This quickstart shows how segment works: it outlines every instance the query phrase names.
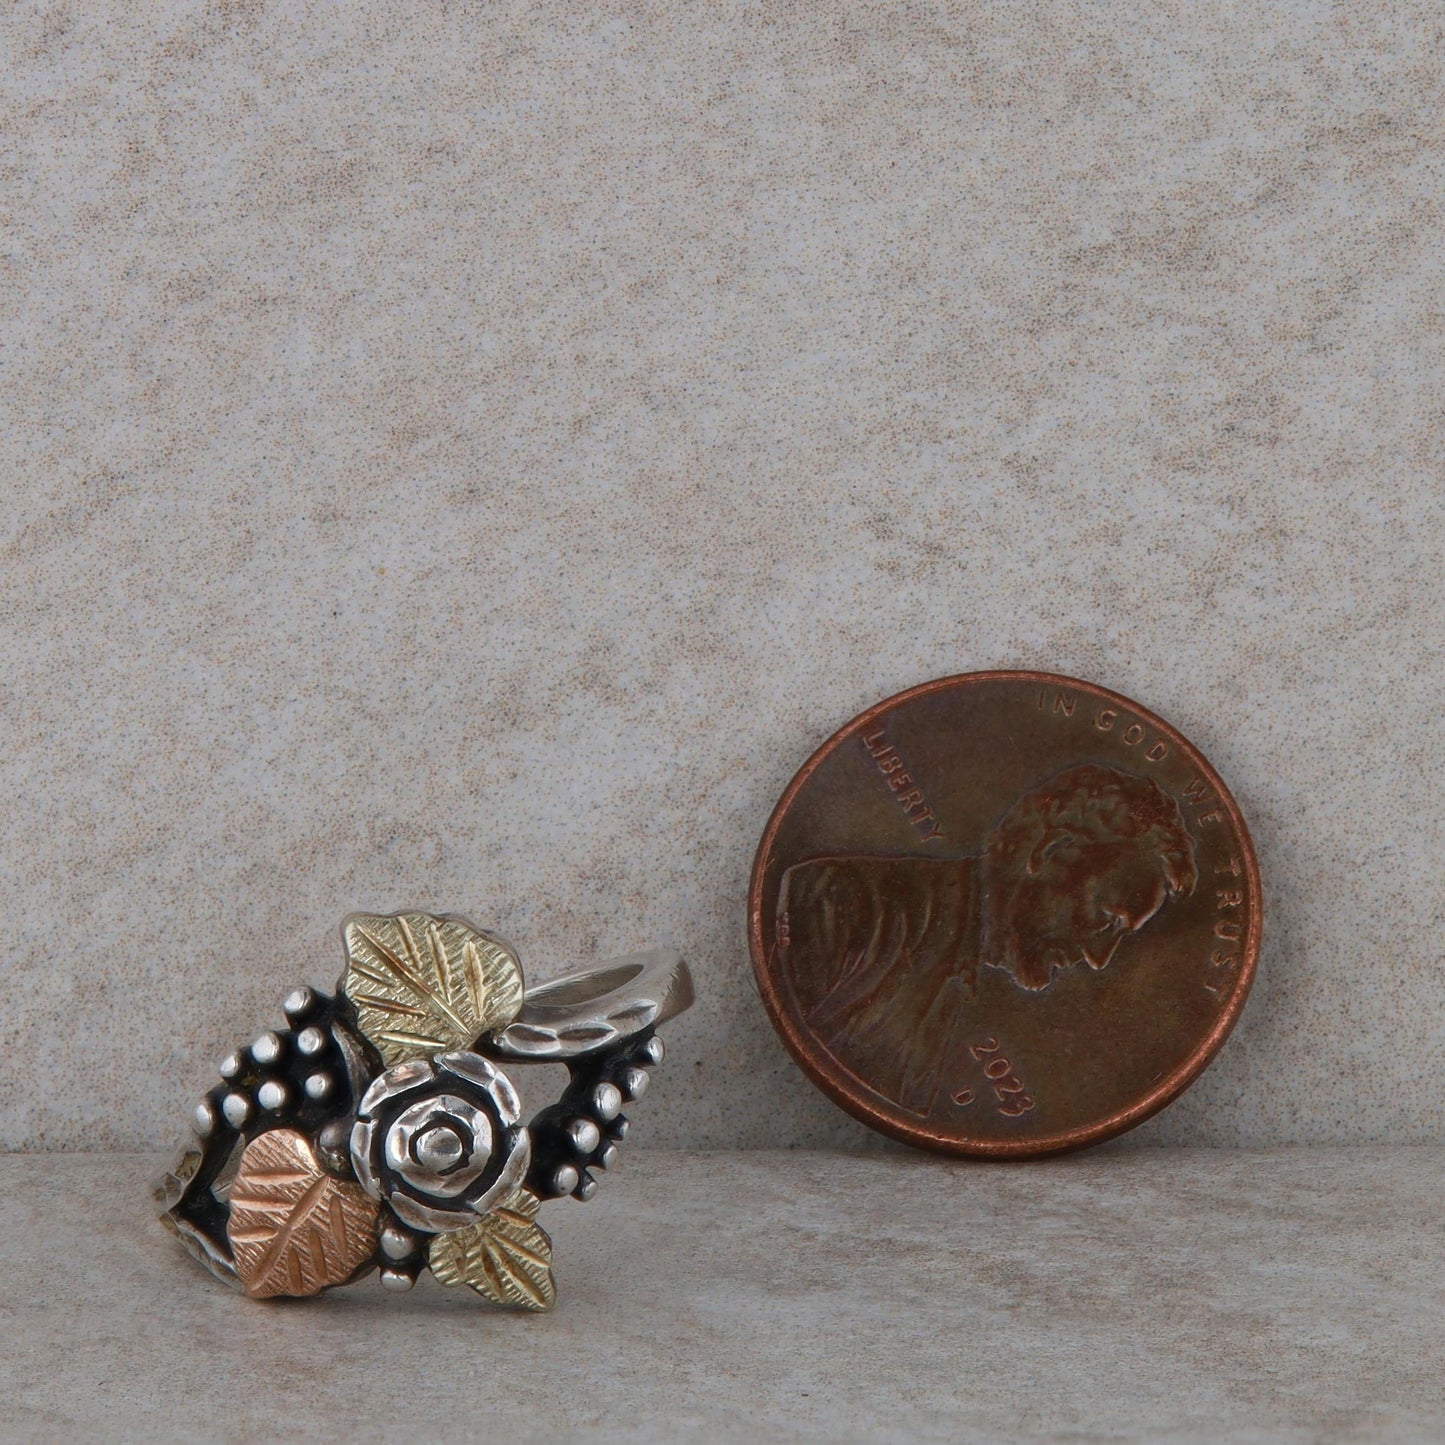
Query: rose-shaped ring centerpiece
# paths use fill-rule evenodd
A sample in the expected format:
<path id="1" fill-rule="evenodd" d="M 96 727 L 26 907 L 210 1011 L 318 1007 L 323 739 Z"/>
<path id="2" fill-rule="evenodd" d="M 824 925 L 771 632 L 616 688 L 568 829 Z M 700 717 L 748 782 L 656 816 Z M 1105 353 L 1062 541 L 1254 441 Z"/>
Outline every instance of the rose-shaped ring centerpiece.
<path id="1" fill-rule="evenodd" d="M 355 1174 L 368 1193 L 386 1202 L 403 1222 L 417 1229 L 437 1233 L 464 1228 L 510 1197 L 523 1182 L 531 1158 L 528 1130 L 520 1125 L 521 1103 L 510 1081 L 482 1056 L 457 1050 L 398 1064 L 376 1078 L 365 1092 L 350 1140 Z"/>

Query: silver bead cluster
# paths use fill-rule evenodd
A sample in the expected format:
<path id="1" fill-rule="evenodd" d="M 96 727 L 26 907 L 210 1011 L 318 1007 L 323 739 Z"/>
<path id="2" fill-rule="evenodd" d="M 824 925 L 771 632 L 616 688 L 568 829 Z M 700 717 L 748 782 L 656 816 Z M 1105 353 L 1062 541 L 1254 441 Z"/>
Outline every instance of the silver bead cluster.
<path id="1" fill-rule="evenodd" d="M 310 1104 L 319 1105 L 337 1096 L 345 1087 L 344 1067 L 325 1019 L 324 1000 L 313 990 L 305 986 L 290 993 L 282 1004 L 290 1028 L 262 1033 L 249 1046 L 226 1055 L 217 1068 L 224 1083 L 197 1106 L 193 1118 L 193 1130 L 202 1141 L 210 1138 L 222 1123 L 237 1132 L 277 1122 Z"/>
<path id="2" fill-rule="evenodd" d="M 571 1118 L 561 1129 L 568 1156 L 554 1165 L 548 1181 L 555 1195 L 569 1195 L 584 1202 L 595 1196 L 599 1182 L 592 1171 L 605 1171 L 615 1165 L 619 1151 L 618 1147 L 628 1132 L 629 1122 L 621 1113 L 624 1104 L 639 1100 L 650 1082 L 646 1066 L 660 1064 L 664 1055 L 663 1041 L 654 1035 L 622 1055 L 630 1061 L 617 1070 L 613 1078 L 603 1078 L 594 1083 L 582 1102 L 586 1112 Z"/>
<path id="3" fill-rule="evenodd" d="M 405 1291 L 413 1286 L 425 1262 L 425 1236 L 410 1229 L 393 1215 L 384 1212 L 386 1222 L 379 1233 L 379 1249 L 380 1279 L 383 1287 L 393 1291 Z"/>

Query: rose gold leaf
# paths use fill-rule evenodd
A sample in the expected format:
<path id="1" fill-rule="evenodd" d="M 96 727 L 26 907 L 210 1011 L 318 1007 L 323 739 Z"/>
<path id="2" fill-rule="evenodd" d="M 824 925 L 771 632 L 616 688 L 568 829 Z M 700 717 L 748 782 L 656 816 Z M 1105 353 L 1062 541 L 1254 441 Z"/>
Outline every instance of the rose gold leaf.
<path id="1" fill-rule="evenodd" d="M 376 1246 L 379 1207 L 357 1184 L 324 1173 L 307 1138 L 295 1130 L 277 1129 L 258 1135 L 244 1150 L 231 1192 L 227 1232 L 239 1277 L 247 1294 L 257 1299 L 280 1295 L 312 1295 L 331 1285 L 344 1283 L 372 1257 Z"/>
<path id="2" fill-rule="evenodd" d="M 556 1295 L 551 1269 L 552 1247 L 548 1236 L 535 1222 L 540 1200 L 521 1189 L 504 1204 L 481 1218 L 474 1226 L 436 1236 L 430 1244 L 428 1262 L 434 1276 L 444 1285 L 465 1284 L 495 1304 L 541 1311 L 552 1309 Z"/>

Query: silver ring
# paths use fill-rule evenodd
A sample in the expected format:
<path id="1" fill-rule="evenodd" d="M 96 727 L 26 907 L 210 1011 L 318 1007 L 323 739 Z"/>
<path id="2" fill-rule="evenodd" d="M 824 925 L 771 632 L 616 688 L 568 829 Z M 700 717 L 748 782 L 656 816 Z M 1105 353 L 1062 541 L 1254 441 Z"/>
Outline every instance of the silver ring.
<path id="1" fill-rule="evenodd" d="M 494 1304 L 547 1309 L 555 1301 L 550 1239 L 535 1221 L 541 1202 L 563 1196 L 590 1199 L 628 1129 L 623 1105 L 640 1098 L 664 1050 L 654 1030 L 693 1003 L 692 978 L 678 953 L 666 951 L 635 954 L 526 990 L 517 953 L 503 940 L 457 916 L 407 911 L 390 915 L 352 915 L 342 924 L 347 963 L 335 996 L 300 987 L 282 1004 L 287 1023 L 223 1059 L 216 1083 L 193 1112 L 193 1135 L 156 1189 L 163 1223 L 212 1274 L 255 1298 L 310 1295 L 378 1270 L 384 1287 L 406 1290 L 426 1267 L 442 1284 L 465 1284 Z M 571 1077 L 562 1097 L 524 1123 L 520 1098 L 500 1063 L 566 1062 Z"/>

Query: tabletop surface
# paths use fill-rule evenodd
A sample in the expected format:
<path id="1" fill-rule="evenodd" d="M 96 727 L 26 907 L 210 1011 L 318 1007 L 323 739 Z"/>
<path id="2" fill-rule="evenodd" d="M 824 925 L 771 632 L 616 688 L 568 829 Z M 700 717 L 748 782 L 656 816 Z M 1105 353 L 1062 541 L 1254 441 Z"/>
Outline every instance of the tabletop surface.
<path id="1" fill-rule="evenodd" d="M 548 1206 L 541 1220 L 553 1232 L 560 1303 L 550 1316 L 506 1315 L 428 1281 L 398 1297 L 370 1280 L 305 1303 L 259 1304 L 237 1296 L 195 1266 L 151 1219 L 146 1190 L 161 1156 L 7 1156 L 0 1160 L 0 1439 L 171 1440 L 996 1441 L 1000 1440 L 1399 1441 L 1438 1439 L 1445 1424 L 1445 1237 L 1440 1228 L 1439 1188 L 1445 1149 L 1397 1147 L 1261 1151 L 1125 1150 L 1113 1147 L 1037 1165 L 982 1165 L 838 1152 L 633 1153 L 589 1204 Z"/>
<path id="2" fill-rule="evenodd" d="M 679 1148 L 868 1146 L 871 1137 L 801 1080 L 755 998 L 744 940 L 748 867 L 774 801 L 817 744 L 873 702 L 929 678 L 982 668 L 1039 668 L 1088 679 L 1138 700 L 1197 744 L 1232 788 L 1256 837 L 1266 910 L 1259 979 L 1236 1034 L 1207 1075 L 1138 1136 L 1144 1144 L 1436 1143 L 1445 1138 L 1445 992 L 1440 985 L 1445 517 L 1442 459 L 1445 57 L 1436 2 L 1155 0 L 688 6 L 668 0 L 292 3 L 30 4 L 3 6 L 0 463 L 0 901 L 8 973 L 0 1038 L 23 1066 L 0 1075 L 0 1149 L 164 1148 L 230 1049 L 272 1026 L 291 986 L 335 983 L 343 915 L 410 908 L 465 914 L 514 942 L 533 982 L 645 947 L 681 948 L 698 978 L 698 1006 L 668 1031 L 675 1062 L 647 1103 L 648 1141 Z"/>

